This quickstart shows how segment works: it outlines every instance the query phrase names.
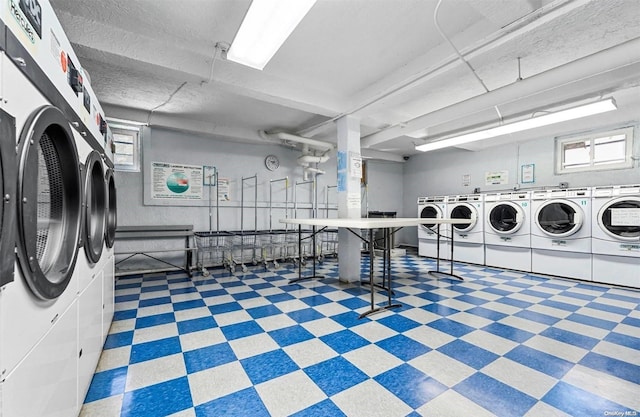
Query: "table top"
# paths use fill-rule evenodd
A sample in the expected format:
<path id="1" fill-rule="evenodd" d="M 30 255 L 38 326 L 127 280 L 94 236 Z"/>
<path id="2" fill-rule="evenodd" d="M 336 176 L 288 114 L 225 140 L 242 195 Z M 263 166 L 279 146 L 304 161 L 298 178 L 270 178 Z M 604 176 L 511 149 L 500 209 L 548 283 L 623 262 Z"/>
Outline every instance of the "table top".
<path id="1" fill-rule="evenodd" d="M 467 224 L 472 221 L 468 219 L 436 218 L 358 218 L 354 219 L 340 218 L 292 218 L 288 219 L 280 219 L 281 223 L 299 225 L 327 227 L 339 227 L 359 229 L 398 228 L 397 227 L 417 226 L 423 224 Z"/>

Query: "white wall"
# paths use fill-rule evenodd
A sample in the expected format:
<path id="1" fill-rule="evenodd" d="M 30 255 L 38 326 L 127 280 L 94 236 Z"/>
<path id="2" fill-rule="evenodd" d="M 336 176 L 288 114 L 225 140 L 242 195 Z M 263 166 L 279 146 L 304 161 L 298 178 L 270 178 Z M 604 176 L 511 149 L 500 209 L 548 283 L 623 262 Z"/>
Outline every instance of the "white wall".
<path id="1" fill-rule="evenodd" d="M 417 197 L 440 195 L 452 195 L 472 193 L 475 187 L 479 187 L 482 193 L 503 190 L 511 190 L 515 187 L 526 189 L 557 187 L 560 182 L 568 182 L 569 187 L 581 187 L 606 185 L 640 183 L 640 170 L 637 158 L 634 168 L 583 173 L 555 174 L 554 146 L 555 142 L 553 136 L 524 142 L 494 147 L 475 152 L 458 149 L 449 149 L 412 156 L 404 166 L 404 216 L 417 216 Z M 508 170 L 509 183 L 502 185 L 485 185 L 485 172 Z M 521 184 L 520 173 L 521 165 L 535 164 L 535 184 Z M 404 232 L 401 236 L 402 241 L 417 246 L 417 232 L 413 230 Z M 640 156 L 640 132 L 636 124 L 634 151 L 635 158 Z M 468 186 L 463 186 L 463 177 L 466 173 L 471 178 Z"/>
<path id="2" fill-rule="evenodd" d="M 219 230 L 240 230 L 242 212 L 244 217 L 243 222 L 244 230 L 252 230 L 256 227 L 254 209 L 257 205 L 257 229 L 269 229 L 270 221 L 273 229 L 282 228 L 279 219 L 285 217 L 285 181 L 271 183 L 272 210 L 269 209 L 270 191 L 270 181 L 288 177 L 289 218 L 294 216 L 297 201 L 297 217 L 310 217 L 312 213 L 313 189 L 311 184 L 294 185 L 303 181 L 302 168 L 295 163 L 301 151 L 277 145 L 241 143 L 169 130 L 144 128 L 142 134 L 142 171 L 135 173 L 116 171 L 119 226 L 130 225 L 193 225 L 195 231 L 209 230 L 209 211 L 208 188 L 204 189 L 204 199 L 200 201 L 155 200 L 151 198 L 151 162 L 162 162 L 202 166 L 208 165 L 217 167 L 220 177 L 229 178 L 231 187 L 231 202 L 219 202 Z M 395 163 L 369 161 L 367 170 L 369 182 L 368 199 L 369 210 L 402 212 L 403 174 L 402 165 Z M 335 217 L 337 200 L 336 181 L 336 157 L 334 153 L 328 162 L 318 167 L 327 173 L 318 177 L 317 197 L 319 218 L 327 216 L 325 200 L 329 196 L 329 217 Z M 146 250 L 180 246 L 179 242 L 158 241 L 152 242 L 142 242 L 117 241 L 116 248 L 117 252 L 132 251 L 142 247 Z M 255 203 L 253 179 L 244 183 L 244 210 L 241 212 L 241 178 L 257 175 L 257 204 Z M 270 154 L 278 155 L 280 166 L 276 171 L 267 171 L 263 159 Z M 215 191 L 213 192 L 212 229 L 216 231 Z"/>

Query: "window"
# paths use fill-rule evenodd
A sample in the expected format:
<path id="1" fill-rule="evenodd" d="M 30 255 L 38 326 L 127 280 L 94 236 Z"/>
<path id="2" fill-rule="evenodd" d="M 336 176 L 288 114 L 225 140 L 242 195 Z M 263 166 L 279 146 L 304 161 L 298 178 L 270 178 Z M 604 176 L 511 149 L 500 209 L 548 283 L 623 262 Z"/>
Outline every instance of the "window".
<path id="1" fill-rule="evenodd" d="M 633 166 L 632 152 L 633 138 L 633 126 L 616 130 L 603 132 L 596 132 L 586 135 L 561 138 L 556 138 L 556 172 L 560 174 L 574 172 L 606 170 L 628 168 Z"/>
<path id="2" fill-rule="evenodd" d="M 115 169 L 119 171 L 125 171 L 140 172 L 140 142 L 139 144 L 140 132 L 139 127 L 135 126 L 129 126 L 117 124 L 110 124 L 113 135 L 113 141 L 115 145 L 114 161 Z"/>

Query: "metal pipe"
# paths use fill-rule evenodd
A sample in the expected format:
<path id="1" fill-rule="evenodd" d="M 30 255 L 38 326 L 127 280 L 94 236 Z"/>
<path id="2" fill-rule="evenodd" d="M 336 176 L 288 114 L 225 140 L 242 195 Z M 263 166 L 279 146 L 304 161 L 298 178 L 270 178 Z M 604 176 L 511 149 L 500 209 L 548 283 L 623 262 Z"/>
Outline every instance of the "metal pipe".
<path id="1" fill-rule="evenodd" d="M 216 227 L 216 232 L 219 232 L 219 181 L 219 175 L 217 169 L 216 170 L 215 174 L 216 180 Z"/>
<path id="2" fill-rule="evenodd" d="M 326 218 L 328 218 L 329 208 L 329 188 L 337 188 L 337 185 L 327 185 L 325 191 L 325 204 Z"/>
<path id="3" fill-rule="evenodd" d="M 308 181 L 295 182 L 294 191 L 294 218 L 297 218 L 298 201 L 297 196 L 297 187 L 298 185 L 311 184 L 315 182 L 312 180 L 306 180 Z"/>
<path id="4" fill-rule="evenodd" d="M 240 228 L 242 233 L 244 230 L 244 183 L 246 180 L 255 179 L 256 190 L 257 188 L 257 174 L 253 175 L 255 176 L 247 177 L 242 177 L 241 180 L 241 204 L 240 208 L 241 212 L 241 226 Z M 257 202 L 256 204 L 256 223 L 257 221 Z M 257 197 L 257 190 L 256 192 L 256 199 Z"/>
<path id="5" fill-rule="evenodd" d="M 272 191 L 274 182 L 286 181 L 285 186 L 285 195 L 286 193 L 286 189 L 288 186 L 288 177 L 283 177 L 285 178 L 275 179 L 271 179 L 270 181 L 269 192 L 269 230 L 271 233 L 272 229 L 272 211 L 273 207 L 272 202 L 272 196 L 273 192 Z M 287 215 L 286 212 L 287 208 L 287 203 L 285 200 L 285 216 Z"/>

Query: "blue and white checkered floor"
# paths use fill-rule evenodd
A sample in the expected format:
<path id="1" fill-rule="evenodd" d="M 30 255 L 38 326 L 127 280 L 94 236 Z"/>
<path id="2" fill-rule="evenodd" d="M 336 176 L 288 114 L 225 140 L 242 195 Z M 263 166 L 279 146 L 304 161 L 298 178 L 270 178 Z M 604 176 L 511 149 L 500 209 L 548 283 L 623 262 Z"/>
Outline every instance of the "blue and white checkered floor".
<path id="1" fill-rule="evenodd" d="M 297 276 L 295 268 L 266 271 L 259 269 L 235 277 L 220 271 L 209 277 L 166 274 L 123 277 L 116 282 L 116 314 L 81 414 L 85 416 L 332 416 L 494 416 L 577 416 L 636 415 L 640 410 L 640 292 L 460 264 L 454 269 L 465 280 L 435 279 L 425 273 L 434 267 L 433 261 L 415 256 L 393 259 L 395 299 L 404 307 L 358 319 L 358 314 L 370 308 L 368 287 L 338 283 L 336 261 L 326 261 L 319 269 L 327 278 L 290 284 L 288 280 Z M 386 302 L 385 292 L 376 292 L 376 301 Z M 367 258 L 363 256 L 363 274 L 367 274 Z"/>

